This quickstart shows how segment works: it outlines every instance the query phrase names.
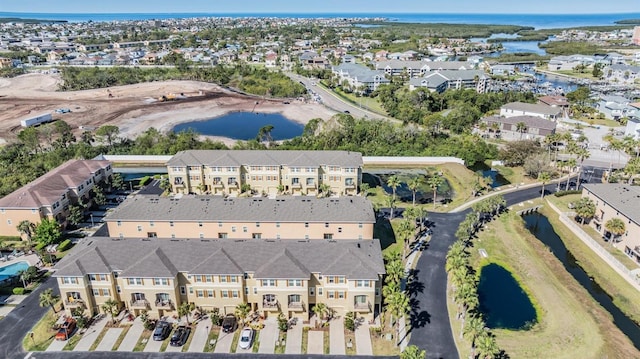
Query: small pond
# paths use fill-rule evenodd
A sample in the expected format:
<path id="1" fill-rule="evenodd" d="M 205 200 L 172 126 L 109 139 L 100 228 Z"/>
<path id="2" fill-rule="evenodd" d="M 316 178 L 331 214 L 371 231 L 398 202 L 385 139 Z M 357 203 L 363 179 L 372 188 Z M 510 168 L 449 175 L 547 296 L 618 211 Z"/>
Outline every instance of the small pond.
<path id="1" fill-rule="evenodd" d="M 484 178 L 491 178 L 492 182 L 489 184 L 491 188 L 495 188 L 510 184 L 511 183 L 496 170 L 488 166 L 482 162 L 476 162 L 470 169 L 472 170 Z"/>
<path id="2" fill-rule="evenodd" d="M 387 194 L 393 194 L 392 188 L 387 185 L 387 181 L 392 175 L 396 175 L 400 181 L 400 186 L 396 188 L 396 196 L 400 201 L 412 203 L 413 192 L 409 189 L 408 184 L 414 177 L 422 177 L 422 183 L 416 192 L 416 203 L 433 203 L 433 192 L 427 183 L 428 177 L 426 171 L 416 170 L 402 170 L 388 169 L 390 170 L 368 171 L 363 173 L 363 182 L 369 184 L 370 188 L 382 187 Z M 454 194 L 450 185 L 443 176 L 444 181 L 437 189 L 436 201 L 450 200 Z"/>
<path id="3" fill-rule="evenodd" d="M 189 122 L 176 125 L 173 129 L 174 132 L 179 132 L 184 130 L 191 129 L 202 135 L 219 136 L 226 137 L 237 140 L 248 140 L 255 139 L 260 129 L 265 126 L 272 125 L 274 129 L 270 132 L 273 140 L 279 140 L 290 139 L 294 137 L 299 136 L 303 133 L 304 125 L 289 119 L 278 113 L 269 114 L 254 112 L 233 112 L 222 116 L 206 120 Z"/>
<path id="4" fill-rule="evenodd" d="M 535 310 L 528 296 L 522 289 L 511 273 L 499 265 L 492 263 L 481 268 L 478 290 L 480 309 L 484 316 L 488 327 L 493 328 L 509 329 L 516 330 L 525 328 L 538 321 Z"/>
<path id="5" fill-rule="evenodd" d="M 610 313 L 613 319 L 613 323 L 626 335 L 627 335 L 636 348 L 640 349 L 640 327 L 632 320 L 628 317 L 613 303 L 612 299 L 580 266 L 573 255 L 566 247 L 561 239 L 554 230 L 547 217 L 538 213 L 534 213 L 523 216 L 527 229 L 539 240 L 547 246 L 551 251 L 562 263 L 567 271 L 573 276 L 575 280 L 585 288 L 588 292 L 604 309 Z"/>

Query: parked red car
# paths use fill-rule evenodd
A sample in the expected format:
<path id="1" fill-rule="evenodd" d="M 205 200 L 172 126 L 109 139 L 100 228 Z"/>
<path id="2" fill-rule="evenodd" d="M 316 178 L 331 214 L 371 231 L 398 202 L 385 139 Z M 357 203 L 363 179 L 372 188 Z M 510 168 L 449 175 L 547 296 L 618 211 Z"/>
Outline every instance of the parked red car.
<path id="1" fill-rule="evenodd" d="M 76 321 L 72 318 L 67 318 L 66 320 L 58 330 L 55 337 L 56 340 L 67 340 L 73 333 L 76 327 Z"/>

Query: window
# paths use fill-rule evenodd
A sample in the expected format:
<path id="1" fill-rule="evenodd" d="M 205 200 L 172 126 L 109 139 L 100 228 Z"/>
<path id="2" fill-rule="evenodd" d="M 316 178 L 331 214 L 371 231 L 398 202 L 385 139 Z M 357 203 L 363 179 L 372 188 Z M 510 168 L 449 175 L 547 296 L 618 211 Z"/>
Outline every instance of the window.
<path id="1" fill-rule="evenodd" d="M 220 239 L 224 239 L 228 237 L 228 234 L 226 233 L 218 233 L 218 238 Z"/>
<path id="2" fill-rule="evenodd" d="M 204 238 L 204 233 L 199 233 L 199 238 L 202 239 Z"/>
<path id="3" fill-rule="evenodd" d="M 329 223 L 325 223 L 325 228 L 329 228 Z"/>
<path id="4" fill-rule="evenodd" d="M 327 293 L 327 297 L 330 299 L 335 299 L 335 291 L 328 291 Z"/>
<path id="5" fill-rule="evenodd" d="M 315 289 L 314 287 L 310 287 L 309 290 L 309 296 L 315 296 Z"/>
<path id="6" fill-rule="evenodd" d="M 257 287 L 253 287 L 253 294 L 257 294 Z"/>
<path id="7" fill-rule="evenodd" d="M 323 295 L 323 289 L 324 288 L 320 287 L 318 289 L 318 295 L 321 296 Z"/>
<path id="8" fill-rule="evenodd" d="M 371 282 L 368 280 L 356 280 L 356 287 L 371 287 Z"/>
<path id="9" fill-rule="evenodd" d="M 276 280 L 274 279 L 263 279 L 262 282 L 262 286 L 265 287 L 275 287 L 276 285 Z"/>
<path id="10" fill-rule="evenodd" d="M 92 281 L 107 281 L 107 276 L 104 274 L 89 274 L 89 279 Z"/>
<path id="11" fill-rule="evenodd" d="M 236 231 L 236 227 L 234 226 L 232 226 L 232 232 L 235 233 Z"/>
<path id="12" fill-rule="evenodd" d="M 154 285 L 157 286 L 168 286 L 169 284 L 169 282 L 167 278 L 154 278 Z"/>
<path id="13" fill-rule="evenodd" d="M 280 228 L 280 222 L 276 222 L 276 228 Z"/>
<path id="14" fill-rule="evenodd" d="M 210 289 L 208 290 L 207 291 L 207 297 L 213 298 L 214 296 L 215 298 L 214 290 Z"/>
<path id="15" fill-rule="evenodd" d="M 235 290 L 234 290 L 230 292 L 232 293 L 231 294 L 232 298 L 239 298 L 239 291 Z"/>
<path id="16" fill-rule="evenodd" d="M 218 227 L 222 227 L 223 223 L 222 225 L 222 222 L 218 222 Z"/>
<path id="17" fill-rule="evenodd" d="M 205 275 L 205 282 L 210 283 L 214 282 L 213 281 L 213 276 L 209 275 Z"/>
<path id="18" fill-rule="evenodd" d="M 230 276 L 229 278 L 231 283 L 237 283 L 238 279 L 238 277 L 236 276 Z"/>
<path id="19" fill-rule="evenodd" d="M 306 185 L 309 186 L 313 186 L 314 184 L 314 178 L 307 178 L 306 181 Z"/>
<path id="20" fill-rule="evenodd" d="M 200 298 L 204 297 L 204 291 L 202 290 L 196 290 L 196 296 Z"/>
<path id="21" fill-rule="evenodd" d="M 121 287 L 120 286 L 116 286 L 116 289 L 117 293 L 121 293 Z"/>
<path id="22" fill-rule="evenodd" d="M 137 231 L 140 232 L 142 231 L 142 226 L 138 225 L 137 227 Z"/>
<path id="23" fill-rule="evenodd" d="M 169 222 L 170 227 L 173 227 L 174 226 L 174 222 L 172 221 Z"/>
<path id="24" fill-rule="evenodd" d="M 199 220 L 198 225 L 199 227 L 203 227 L 203 223 L 200 221 Z"/>
<path id="25" fill-rule="evenodd" d="M 287 286 L 292 287 L 303 287 L 302 280 L 298 279 L 295 280 L 288 280 L 287 282 Z"/>
<path id="26" fill-rule="evenodd" d="M 228 281 L 228 277 L 226 276 L 220 276 L 219 278 L 221 283 L 227 283 Z"/>
<path id="27" fill-rule="evenodd" d="M 304 236 L 304 239 L 308 240 L 309 239 L 309 235 L 308 234 Z"/>
<path id="28" fill-rule="evenodd" d="M 338 233 L 342 233 L 342 227 L 338 227 Z"/>
<path id="29" fill-rule="evenodd" d="M 142 278 L 127 278 L 127 283 L 130 285 L 143 285 L 143 281 Z"/>
<path id="30" fill-rule="evenodd" d="M 79 284 L 79 281 L 77 277 L 62 277 L 62 283 L 65 284 Z"/>
<path id="31" fill-rule="evenodd" d="M 376 287 L 375 290 L 375 295 L 378 296 L 380 295 L 380 291 L 378 287 Z"/>
<path id="32" fill-rule="evenodd" d="M 186 295 L 186 290 L 185 286 L 180 286 L 180 291 L 181 295 Z"/>
<path id="33" fill-rule="evenodd" d="M 260 222 L 256 222 L 256 227 L 260 227 Z"/>
<path id="34" fill-rule="evenodd" d="M 338 291 L 337 294 L 338 299 L 344 299 L 345 297 L 345 292 L 343 291 Z"/>
<path id="35" fill-rule="evenodd" d="M 122 222 L 121 221 L 117 221 L 117 225 L 119 228 L 122 224 Z"/>
<path id="36" fill-rule="evenodd" d="M 252 238 L 255 239 L 261 239 L 261 233 L 252 233 Z"/>
<path id="37" fill-rule="evenodd" d="M 244 288 L 245 295 L 248 295 L 249 293 L 249 288 L 247 287 Z"/>
<path id="38" fill-rule="evenodd" d="M 331 233 L 326 233 L 322 236 L 324 236 L 324 239 L 329 240 L 333 239 L 333 234 Z"/>
<path id="39" fill-rule="evenodd" d="M 241 229 L 243 229 L 243 233 L 247 233 L 248 229 L 246 226 L 242 226 L 244 227 Z"/>
<path id="40" fill-rule="evenodd" d="M 229 298 L 229 291 L 225 290 L 222 290 L 221 293 L 222 298 Z"/>
<path id="41" fill-rule="evenodd" d="M 152 221 L 150 221 L 149 225 L 151 226 L 149 227 L 154 227 L 154 222 Z"/>
<path id="42" fill-rule="evenodd" d="M 309 228 L 309 223 L 307 222 L 304 223 L 305 228 Z"/>
<path id="43" fill-rule="evenodd" d="M 147 238 L 157 238 L 157 232 L 147 232 Z"/>

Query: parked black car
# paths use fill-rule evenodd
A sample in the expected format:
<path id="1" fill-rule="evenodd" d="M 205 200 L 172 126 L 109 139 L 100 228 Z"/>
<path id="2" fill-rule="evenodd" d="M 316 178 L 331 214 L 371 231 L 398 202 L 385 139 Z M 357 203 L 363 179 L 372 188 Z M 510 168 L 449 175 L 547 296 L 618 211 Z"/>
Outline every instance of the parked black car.
<path id="1" fill-rule="evenodd" d="M 238 326 L 236 317 L 232 314 L 229 314 L 223 318 L 222 326 L 223 332 L 228 333 L 233 332 L 237 329 L 237 325 Z"/>
<path id="2" fill-rule="evenodd" d="M 153 340 L 158 341 L 162 341 L 166 339 L 169 335 L 171 331 L 171 324 L 165 321 L 159 321 L 156 325 L 153 335 Z"/>
<path id="3" fill-rule="evenodd" d="M 179 326 L 174 332 L 171 338 L 170 343 L 171 346 L 181 346 L 185 344 L 188 338 L 191 331 L 191 328 L 183 326 Z"/>

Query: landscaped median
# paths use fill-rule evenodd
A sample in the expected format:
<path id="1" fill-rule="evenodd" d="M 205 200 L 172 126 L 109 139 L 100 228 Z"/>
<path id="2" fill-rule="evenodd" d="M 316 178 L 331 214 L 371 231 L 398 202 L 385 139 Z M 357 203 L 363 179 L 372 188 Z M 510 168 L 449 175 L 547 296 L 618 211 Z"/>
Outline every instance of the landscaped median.
<path id="1" fill-rule="evenodd" d="M 576 282 L 554 255 L 524 227 L 523 221 L 514 210 L 487 224 L 474 241 L 474 246 L 470 248 L 472 267 L 478 269 L 483 263 L 496 262 L 512 271 L 535 305 L 538 313 L 538 323 L 525 330 L 509 330 L 492 328 L 498 344 L 511 358 L 591 358 L 602 357 L 629 358 L 637 356 L 637 351 L 629 341 L 611 321 L 610 316 L 593 300 L 582 286 Z M 455 338 L 461 357 L 467 357 L 470 352 L 470 342 L 461 337 L 461 327 L 456 315 L 456 307 L 451 298 L 454 293 L 450 290 L 448 307 Z M 484 249 L 488 255 L 487 259 L 479 254 L 478 249 Z M 535 201 L 526 206 L 541 204 Z"/>

